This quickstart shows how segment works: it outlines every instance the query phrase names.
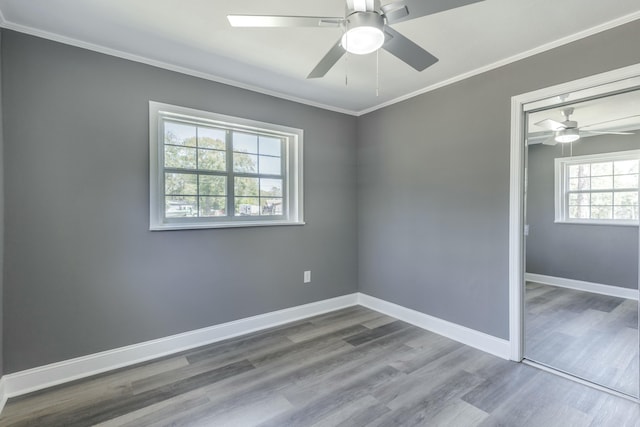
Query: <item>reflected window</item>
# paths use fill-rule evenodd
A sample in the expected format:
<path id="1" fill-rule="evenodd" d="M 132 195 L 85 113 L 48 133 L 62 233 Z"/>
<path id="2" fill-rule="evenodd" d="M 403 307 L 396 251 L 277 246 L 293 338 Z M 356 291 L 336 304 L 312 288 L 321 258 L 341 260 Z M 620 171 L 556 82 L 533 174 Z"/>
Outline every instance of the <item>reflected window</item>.
<path id="1" fill-rule="evenodd" d="M 640 169 L 640 150 L 615 152 L 555 159 L 556 195 L 556 222 L 604 224 L 637 225 L 639 217 L 638 206 L 639 173 Z"/>

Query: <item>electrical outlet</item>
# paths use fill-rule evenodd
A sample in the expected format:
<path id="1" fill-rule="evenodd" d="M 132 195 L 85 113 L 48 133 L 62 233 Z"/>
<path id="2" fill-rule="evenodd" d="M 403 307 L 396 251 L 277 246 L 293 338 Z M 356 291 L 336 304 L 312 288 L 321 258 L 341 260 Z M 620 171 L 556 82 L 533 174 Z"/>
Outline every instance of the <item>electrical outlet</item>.
<path id="1" fill-rule="evenodd" d="M 311 272 L 309 269 L 308 271 L 304 271 L 304 283 L 310 283 L 311 281 Z"/>

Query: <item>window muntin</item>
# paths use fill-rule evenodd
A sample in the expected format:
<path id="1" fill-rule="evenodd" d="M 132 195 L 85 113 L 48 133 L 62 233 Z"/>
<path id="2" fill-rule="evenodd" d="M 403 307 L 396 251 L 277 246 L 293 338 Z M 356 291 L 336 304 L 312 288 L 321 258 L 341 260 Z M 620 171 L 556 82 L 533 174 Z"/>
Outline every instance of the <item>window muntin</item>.
<path id="1" fill-rule="evenodd" d="M 640 176 L 640 150 L 626 151 L 556 159 L 556 222 L 563 222 L 630 225 L 637 225 L 639 217 L 638 206 L 638 192 Z"/>
<path id="2" fill-rule="evenodd" d="M 302 130 L 225 116 L 150 101 L 151 193 L 151 229 L 199 228 L 291 224 L 302 224 Z"/>

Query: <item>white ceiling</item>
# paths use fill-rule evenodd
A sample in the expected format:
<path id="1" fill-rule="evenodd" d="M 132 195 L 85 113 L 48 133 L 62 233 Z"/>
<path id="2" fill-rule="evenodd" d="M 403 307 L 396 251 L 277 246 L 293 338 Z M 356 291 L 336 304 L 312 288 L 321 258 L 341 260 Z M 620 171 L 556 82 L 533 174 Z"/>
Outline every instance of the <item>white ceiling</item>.
<path id="1" fill-rule="evenodd" d="M 340 36 L 342 30 L 334 28 L 231 28 L 226 19 L 227 14 L 275 14 L 321 16 L 343 16 L 345 0 L 277 0 L 181 0 L 0 0 L 1 26 L 227 83 L 352 114 L 360 114 L 465 77 L 627 22 L 640 18 L 640 2 L 636 0 L 490 0 L 397 24 L 393 27 L 440 59 L 438 63 L 420 73 L 383 50 L 379 55 L 379 96 L 376 95 L 376 54 L 343 57 L 322 79 L 307 80 L 306 76 Z"/>

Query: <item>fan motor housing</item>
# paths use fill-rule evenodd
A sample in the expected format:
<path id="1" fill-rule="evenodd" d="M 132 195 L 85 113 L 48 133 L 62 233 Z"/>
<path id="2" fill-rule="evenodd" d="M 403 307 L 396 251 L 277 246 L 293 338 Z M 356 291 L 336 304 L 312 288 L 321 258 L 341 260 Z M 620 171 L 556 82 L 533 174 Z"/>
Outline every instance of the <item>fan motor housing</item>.
<path id="1" fill-rule="evenodd" d="M 346 30 L 347 32 L 352 29 L 360 27 L 374 27 L 382 30 L 384 23 L 384 18 L 376 12 L 354 12 L 346 17 Z"/>
<path id="2" fill-rule="evenodd" d="M 370 53 L 381 47 L 385 40 L 385 35 L 383 31 L 384 25 L 384 18 L 376 12 L 354 12 L 345 19 L 345 32 L 341 40 L 342 47 L 348 52 L 361 55 Z"/>
<path id="3" fill-rule="evenodd" d="M 371 11 L 380 9 L 380 0 L 346 0 L 346 16 L 355 11 Z"/>

